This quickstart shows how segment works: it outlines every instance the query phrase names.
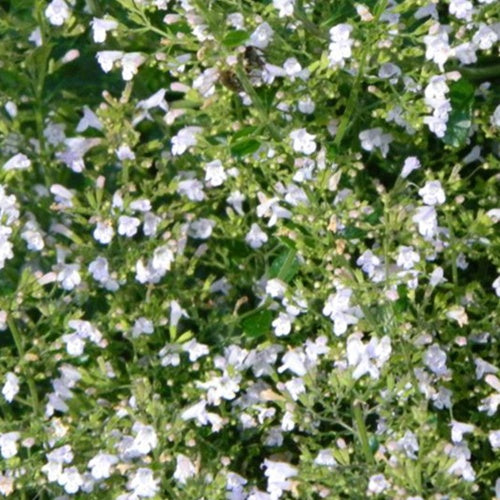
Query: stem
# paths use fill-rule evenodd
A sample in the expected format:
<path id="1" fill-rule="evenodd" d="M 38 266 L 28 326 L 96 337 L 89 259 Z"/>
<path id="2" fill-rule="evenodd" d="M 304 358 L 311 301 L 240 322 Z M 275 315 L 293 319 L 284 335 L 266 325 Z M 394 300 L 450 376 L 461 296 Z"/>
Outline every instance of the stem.
<path id="1" fill-rule="evenodd" d="M 282 141 L 281 135 L 279 131 L 275 126 L 269 119 L 269 116 L 266 108 L 263 104 L 243 69 L 239 63 L 235 68 L 235 72 L 239 80 L 242 85 L 245 92 L 249 95 L 259 114 L 271 133 L 272 137 L 277 141 Z"/>
<path id="2" fill-rule="evenodd" d="M 374 458 L 371 451 L 369 444 L 368 436 L 359 401 L 355 401 L 352 406 L 352 409 L 354 418 L 358 432 L 358 437 L 361 443 L 362 449 L 365 456 L 366 461 L 370 464 L 374 464 Z"/>
<path id="3" fill-rule="evenodd" d="M 301 21 L 304 27 L 308 31 L 319 38 L 324 39 L 329 39 L 328 35 L 325 33 L 308 18 L 306 13 L 304 9 L 302 0 L 297 0 L 294 11 L 294 16 Z"/>
<path id="4" fill-rule="evenodd" d="M 480 67 L 467 67 L 457 68 L 458 71 L 464 76 L 472 80 L 486 80 L 492 78 L 498 78 L 500 75 L 500 64 L 495 64 L 497 65 L 492 65 Z"/>
<path id="5" fill-rule="evenodd" d="M 8 315 L 7 323 L 13 337 L 19 357 L 24 362 L 25 351 L 24 353 L 23 341 L 21 335 L 13 318 Z M 34 413 L 39 414 L 39 401 L 35 383 L 33 379 L 30 375 L 27 375 L 26 378 L 30 393 L 31 397 L 32 406 Z"/>
<path id="6" fill-rule="evenodd" d="M 457 248 L 457 241 L 454 234 L 450 217 L 448 211 L 446 214 L 446 220 L 449 232 L 450 243 L 450 247 L 452 255 L 451 265 L 452 269 L 452 279 L 455 286 L 458 284 L 458 271 L 456 261 L 456 253 L 455 249 Z"/>
<path id="7" fill-rule="evenodd" d="M 364 70 L 368 60 L 368 55 L 372 52 L 373 46 L 371 31 L 361 53 L 361 58 L 359 68 L 345 110 L 333 144 L 339 147 L 350 123 L 353 114 L 359 106 L 358 97 L 364 75 Z M 378 21 L 381 15 L 385 10 L 388 0 L 379 0 L 375 9 L 375 16 L 372 22 L 374 26 L 378 26 Z"/>

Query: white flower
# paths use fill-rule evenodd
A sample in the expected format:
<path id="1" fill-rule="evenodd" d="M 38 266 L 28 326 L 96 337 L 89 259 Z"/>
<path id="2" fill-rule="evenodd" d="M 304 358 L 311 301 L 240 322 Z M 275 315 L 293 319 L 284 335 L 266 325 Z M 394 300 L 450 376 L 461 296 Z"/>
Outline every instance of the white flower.
<path id="1" fill-rule="evenodd" d="M 403 437 L 397 441 L 397 445 L 398 443 L 398 448 L 404 452 L 408 458 L 414 459 L 418 458 L 416 454 L 419 450 L 419 447 L 417 439 L 414 433 L 410 431 L 406 431 Z"/>
<path id="2" fill-rule="evenodd" d="M 286 352 L 282 359 L 283 363 L 278 369 L 278 373 L 282 373 L 287 370 L 289 370 L 300 377 L 304 376 L 308 372 L 308 368 L 306 365 L 307 358 L 303 351 L 299 348 L 295 348 L 297 349 L 292 349 Z"/>
<path id="3" fill-rule="evenodd" d="M 499 36 L 495 29 L 483 23 L 479 23 L 479 28 L 472 38 L 472 42 L 482 50 L 488 50 L 492 48 L 494 44 L 499 40 Z"/>
<path id="4" fill-rule="evenodd" d="M 393 139 L 392 135 L 389 133 L 384 134 L 382 129 L 380 127 L 376 127 L 376 128 L 364 130 L 359 135 L 359 140 L 360 138 L 362 148 L 367 151 L 372 151 L 375 149 L 380 149 L 382 156 L 385 158 L 389 150 L 389 145 Z"/>
<path id="5" fill-rule="evenodd" d="M 472 15 L 475 10 L 472 3 L 468 0 L 450 0 L 449 9 L 450 14 L 454 15 L 458 19 L 463 19 L 467 21 L 472 21 Z"/>
<path id="6" fill-rule="evenodd" d="M 279 12 L 278 14 L 280 18 L 292 16 L 294 12 L 295 0 L 273 0 L 273 6 L 280 11 Z"/>
<path id="7" fill-rule="evenodd" d="M 19 392 L 19 378 L 12 372 L 7 372 L 5 376 L 5 381 L 2 389 L 2 393 L 6 401 L 10 403 Z"/>
<path id="8" fill-rule="evenodd" d="M 187 318 L 189 318 L 188 314 L 180 305 L 176 300 L 172 300 L 170 303 L 170 316 L 169 321 L 171 326 L 176 328 L 179 322 L 182 317 Z"/>
<path id="9" fill-rule="evenodd" d="M 81 283 L 81 277 L 79 273 L 80 268 L 79 264 L 61 264 L 61 268 L 57 275 L 57 281 L 61 283 L 63 289 L 69 291 L 73 290 L 76 287 Z"/>
<path id="10" fill-rule="evenodd" d="M 450 372 L 446 366 L 446 361 L 447 357 L 445 352 L 438 345 L 432 344 L 426 351 L 423 358 L 424 364 L 434 373 L 439 376 L 444 376 L 449 375 Z"/>
<path id="11" fill-rule="evenodd" d="M 253 223 L 250 228 L 250 230 L 245 237 L 245 240 L 249 246 L 255 249 L 259 248 L 266 243 L 269 238 L 265 232 L 260 228 L 258 224 Z"/>
<path id="12" fill-rule="evenodd" d="M 164 274 L 171 269 L 171 265 L 175 258 L 174 254 L 170 248 L 166 244 L 155 249 L 151 262 L 151 267 L 156 271 L 163 275 Z"/>
<path id="13" fill-rule="evenodd" d="M 428 35 L 424 36 L 424 42 L 426 45 L 426 52 L 425 56 L 427 60 L 432 60 L 437 64 L 442 72 L 444 69 L 444 65 L 448 59 L 452 54 L 452 50 L 448 42 L 448 34 L 445 27 L 437 23 L 430 27 Z"/>
<path id="14" fill-rule="evenodd" d="M 45 15 L 48 19 L 50 23 L 55 26 L 61 26 L 70 18 L 71 12 L 68 6 L 64 0 L 52 0 L 45 10 Z"/>
<path id="15" fill-rule="evenodd" d="M 118 458 L 114 455 L 100 452 L 95 456 L 88 462 L 88 466 L 91 470 L 91 475 L 95 480 L 106 479 L 110 477 L 111 473 L 111 467 L 118 463 Z"/>
<path id="16" fill-rule="evenodd" d="M 196 239 L 207 239 L 211 236 L 213 228 L 216 224 L 214 220 L 203 218 L 194 221 L 190 224 L 188 232 L 189 236 Z"/>
<path id="17" fill-rule="evenodd" d="M 25 225 L 21 233 L 21 237 L 25 240 L 27 244 L 27 248 L 32 251 L 39 251 L 43 249 L 45 245 L 42 233 L 41 233 L 39 228 L 35 221 L 29 220 Z"/>
<path id="18" fill-rule="evenodd" d="M 182 454 L 178 454 L 176 458 L 176 468 L 173 477 L 181 484 L 186 484 L 188 479 L 194 477 L 197 473 L 196 467 L 188 457 Z"/>
<path id="19" fill-rule="evenodd" d="M 378 495 L 390 487 L 390 485 L 383 474 L 372 475 L 369 479 L 368 490 L 369 493 Z"/>
<path id="20" fill-rule="evenodd" d="M 300 395 L 301 394 L 305 393 L 306 389 L 303 379 L 300 377 L 295 377 L 284 383 L 286 389 L 290 394 L 290 395 L 294 401 L 297 401 Z"/>
<path id="21" fill-rule="evenodd" d="M 7 328 L 7 311 L 3 310 L 0 310 L 0 331 L 5 331 Z"/>
<path id="22" fill-rule="evenodd" d="M 132 337 L 136 338 L 140 336 L 141 334 L 145 334 L 149 335 L 154 332 L 154 327 L 152 321 L 144 317 L 139 317 L 141 318 L 136 319 L 133 326 L 132 333 Z"/>
<path id="23" fill-rule="evenodd" d="M 196 179 L 187 179 L 179 182 L 177 189 L 178 193 L 185 196 L 192 201 L 201 201 L 205 199 L 205 194 L 203 190 L 203 183 Z"/>
<path id="24" fill-rule="evenodd" d="M 200 94 L 204 97 L 209 97 L 215 93 L 215 83 L 218 81 L 220 73 L 216 67 L 205 69 L 193 82 L 193 88 L 199 91 Z"/>
<path id="25" fill-rule="evenodd" d="M 93 236 L 96 240 L 102 244 L 109 244 L 113 238 L 114 232 L 111 222 L 107 220 L 105 221 L 98 221 L 95 228 L 93 232 Z"/>
<path id="26" fill-rule="evenodd" d="M 196 145 L 197 142 L 196 135 L 202 131 L 201 127 L 190 126 L 192 127 L 185 127 L 179 130 L 176 136 L 173 137 L 171 141 L 172 143 L 172 155 L 181 155 L 188 149 L 192 146 Z"/>
<path id="27" fill-rule="evenodd" d="M 419 232 L 424 238 L 429 239 L 436 235 L 438 230 L 437 221 L 437 216 L 435 208 L 431 206 L 418 207 L 416 213 L 413 217 L 412 220 L 418 224 L 418 228 Z"/>
<path id="28" fill-rule="evenodd" d="M 15 431 L 11 432 L 0 434 L 0 453 L 4 459 L 8 459 L 13 457 L 17 455 L 18 450 L 17 443 L 20 437 L 20 433 Z"/>
<path id="29" fill-rule="evenodd" d="M 419 189 L 419 195 L 423 198 L 423 202 L 427 205 L 439 205 L 444 203 L 446 199 L 445 193 L 441 185 L 440 181 L 428 181 L 423 188 Z"/>
<path id="30" fill-rule="evenodd" d="M 116 21 L 109 19 L 100 19 L 94 17 L 91 23 L 92 28 L 93 32 L 93 36 L 94 42 L 98 43 L 102 43 L 106 40 L 107 32 L 115 29 L 118 27 L 118 23 Z"/>
<path id="31" fill-rule="evenodd" d="M 31 161 L 25 154 L 19 153 L 12 157 L 3 165 L 3 169 L 7 171 L 10 170 L 24 170 L 28 169 L 31 165 Z"/>
<path id="32" fill-rule="evenodd" d="M 78 471 L 76 467 L 70 467 L 63 470 L 62 474 L 59 476 L 58 481 L 59 484 L 64 487 L 65 492 L 69 494 L 73 494 L 77 493 L 80 488 L 83 484 L 83 480 L 82 476 Z"/>
<path id="33" fill-rule="evenodd" d="M 273 298 L 277 298 L 282 299 L 286 291 L 287 287 L 286 283 L 281 280 L 277 278 L 274 278 L 267 281 L 265 289 L 266 293 Z"/>
<path id="34" fill-rule="evenodd" d="M 283 65 L 283 69 L 292 82 L 296 78 L 300 78 L 306 81 L 309 76 L 310 72 L 306 69 L 303 70 L 300 64 L 296 58 L 293 57 L 286 59 Z"/>
<path id="35" fill-rule="evenodd" d="M 72 137 L 74 138 L 66 138 L 64 142 L 66 149 L 56 153 L 56 158 L 66 164 L 66 166 L 76 173 L 80 173 L 85 169 L 84 157 L 87 152 L 92 148 L 100 144 L 101 140 L 102 139 L 96 138 Z"/>
<path id="36" fill-rule="evenodd" d="M 206 173 L 205 177 L 205 181 L 208 187 L 215 187 L 220 186 L 224 183 L 227 178 L 227 175 L 224 169 L 220 160 L 215 160 L 205 165 L 205 171 Z"/>
<path id="37" fill-rule="evenodd" d="M 401 177 L 403 178 L 407 178 L 411 173 L 413 171 L 420 168 L 421 164 L 418 158 L 416 157 L 409 157 L 405 159 L 405 160 L 403 168 L 401 172 Z"/>
<path id="38" fill-rule="evenodd" d="M 272 325 L 273 326 L 275 335 L 279 337 L 288 335 L 291 331 L 292 323 L 292 317 L 286 313 L 280 312 L 277 318 L 273 320 Z"/>
<path id="39" fill-rule="evenodd" d="M 146 60 L 145 56 L 138 52 L 134 52 L 132 53 L 126 53 L 121 59 L 122 73 L 122 77 L 124 81 L 129 81 L 137 74 L 139 66 L 143 64 Z"/>
<path id="40" fill-rule="evenodd" d="M 84 353 L 85 342 L 81 336 L 75 332 L 76 333 L 66 334 L 61 337 L 63 341 L 66 345 L 66 350 L 70 356 L 80 356 Z"/>
<path id="41" fill-rule="evenodd" d="M 131 160 L 132 162 L 136 158 L 135 154 L 132 150 L 129 145 L 125 144 L 121 144 L 115 151 L 117 158 L 121 161 Z"/>
<path id="42" fill-rule="evenodd" d="M 149 425 L 145 425 L 140 422 L 135 422 L 132 427 L 132 431 L 136 434 L 132 444 L 132 449 L 135 456 L 142 456 L 147 454 L 157 447 L 158 442 L 157 435 L 153 427 Z"/>
<path id="43" fill-rule="evenodd" d="M 381 264 L 381 259 L 377 256 L 370 250 L 365 250 L 356 261 L 356 264 L 361 267 L 361 268 L 370 278 L 374 277 L 378 269 Z"/>
<path id="44" fill-rule="evenodd" d="M 463 65 L 472 64 L 477 62 L 476 47 L 473 43 L 466 42 L 459 45 L 454 48 L 455 56 L 460 62 Z"/>
<path id="45" fill-rule="evenodd" d="M 445 282 L 446 280 L 444 277 L 444 272 L 442 268 L 438 266 L 434 269 L 429 278 L 429 284 L 433 287 L 437 286 L 437 285 Z"/>
<path id="46" fill-rule="evenodd" d="M 463 306 L 454 306 L 446 312 L 446 317 L 453 320 L 457 321 L 458 325 L 461 327 L 467 324 L 468 324 L 468 317 L 466 312 Z"/>
<path id="47" fill-rule="evenodd" d="M 124 216 L 120 216 L 118 220 L 118 233 L 123 236 L 129 237 L 133 237 L 137 232 L 141 221 L 135 217 Z"/>
<path id="48" fill-rule="evenodd" d="M 158 485 L 160 481 L 159 479 L 155 479 L 152 470 L 141 466 L 132 476 L 127 483 L 127 489 L 132 490 L 132 494 L 142 498 L 152 498 L 158 493 L 159 489 Z"/>
<path id="49" fill-rule="evenodd" d="M 124 54 L 124 51 L 99 51 L 96 55 L 97 60 L 103 71 L 107 73 L 111 70 L 116 62 L 121 59 Z"/>
<path id="50" fill-rule="evenodd" d="M 272 38 L 273 34 L 273 30 L 267 22 L 263 22 L 265 23 L 260 24 L 251 35 L 249 40 L 248 45 L 256 47 L 260 49 L 265 49 L 269 44 Z"/>
<path id="51" fill-rule="evenodd" d="M 150 237 L 155 236 L 158 228 L 159 223 L 163 220 L 152 212 L 147 212 L 144 216 L 143 227 L 143 231 L 144 235 Z"/>
<path id="52" fill-rule="evenodd" d="M 333 332 L 338 336 L 343 335 L 347 330 L 348 326 L 357 323 L 362 314 L 359 308 L 350 306 L 350 299 L 352 294 L 352 290 L 348 288 L 341 288 L 334 294 L 330 294 L 326 301 L 322 311 L 323 315 L 327 316 L 333 321 L 334 325 Z"/>
<path id="53" fill-rule="evenodd" d="M 330 467 L 334 467 L 338 464 L 337 463 L 330 449 L 323 449 L 318 452 L 318 454 L 314 460 L 314 464 L 324 466 Z"/>
<path id="54" fill-rule="evenodd" d="M 246 198 L 244 194 L 237 190 L 230 193 L 226 200 L 229 205 L 231 205 L 234 210 L 240 215 L 244 215 L 243 205 L 242 205 Z"/>
<path id="55" fill-rule="evenodd" d="M 266 469 L 264 474 L 267 478 L 267 484 L 268 482 L 267 490 L 273 499 L 281 496 L 284 491 L 290 491 L 293 483 L 290 479 L 298 474 L 298 469 L 286 462 L 282 462 L 265 459 L 263 465 Z"/>
<path id="56" fill-rule="evenodd" d="M 493 430 L 489 432 L 488 437 L 490 443 L 493 450 L 496 450 L 500 449 L 500 430 Z"/>
<path id="57" fill-rule="evenodd" d="M 299 100 L 298 105 L 298 109 L 301 113 L 306 114 L 312 114 L 315 110 L 315 106 L 316 108 L 314 101 L 312 100 L 310 96 L 308 96 L 304 98 Z"/>
<path id="58" fill-rule="evenodd" d="M 0 474 L 0 493 L 5 496 L 9 496 L 10 494 L 14 492 L 15 488 L 14 483 L 14 478 L 8 475 Z"/>
<path id="59" fill-rule="evenodd" d="M 350 58 L 352 54 L 352 47 L 354 40 L 350 39 L 350 35 L 353 29 L 351 25 L 343 23 L 344 24 L 339 24 L 331 28 L 329 32 L 331 41 L 329 45 L 329 52 L 328 57 L 330 67 L 343 67 L 346 59 Z"/>
<path id="60" fill-rule="evenodd" d="M 451 424 L 451 438 L 454 443 L 458 443 L 462 442 L 464 434 L 473 432 L 475 428 L 473 424 L 468 424 L 452 420 Z"/>
<path id="61" fill-rule="evenodd" d="M 500 128 L 500 105 L 498 105 L 495 109 L 495 110 L 491 117 L 490 122 L 494 127 Z"/>
<path id="62" fill-rule="evenodd" d="M 413 247 L 409 246 L 401 246 L 399 249 L 397 259 L 397 265 L 402 268 L 406 270 L 412 269 L 416 263 L 420 262 L 420 257 L 418 253 L 414 251 Z"/>
<path id="63" fill-rule="evenodd" d="M 379 67 L 378 75 L 380 78 L 389 79 L 393 84 L 397 82 L 397 78 L 401 73 L 401 69 L 396 65 L 392 63 L 384 63 Z"/>
<path id="64" fill-rule="evenodd" d="M 493 281 L 492 286 L 495 291 L 495 293 L 499 298 L 500 296 L 500 275 Z"/>
<path id="65" fill-rule="evenodd" d="M 198 342 L 194 339 L 182 344 L 182 351 L 189 353 L 189 361 L 194 362 L 201 357 L 209 355 L 209 349 L 207 345 Z"/>
<path id="66" fill-rule="evenodd" d="M 375 380 L 379 378 L 380 374 L 380 369 L 388 360 L 392 351 L 391 342 L 389 336 L 383 336 L 380 340 L 373 336 L 368 344 L 363 344 L 361 340 L 361 334 L 355 333 L 348 337 L 346 347 L 348 363 L 350 367 L 354 367 L 353 376 L 354 380 L 357 380 L 367 373 Z"/>
<path id="67" fill-rule="evenodd" d="M 306 129 L 303 128 L 292 131 L 289 135 L 293 142 L 292 147 L 294 151 L 308 155 L 313 154 L 316 150 L 317 146 L 314 140 L 316 136 L 311 134 L 307 133 Z"/>

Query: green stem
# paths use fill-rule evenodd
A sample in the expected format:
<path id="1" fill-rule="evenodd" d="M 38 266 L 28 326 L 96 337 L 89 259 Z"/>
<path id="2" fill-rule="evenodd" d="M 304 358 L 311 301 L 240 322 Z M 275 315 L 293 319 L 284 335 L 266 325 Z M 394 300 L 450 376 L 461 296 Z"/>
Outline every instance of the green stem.
<path id="1" fill-rule="evenodd" d="M 21 362 L 24 362 L 25 350 L 24 352 L 23 341 L 21 335 L 13 318 L 9 314 L 7 321 L 10 330 L 14 340 L 19 357 L 21 360 Z M 33 379 L 30 375 L 27 375 L 26 378 L 31 397 L 33 411 L 37 414 L 39 413 L 39 401 L 35 383 Z"/>
<path id="2" fill-rule="evenodd" d="M 498 78 L 500 75 L 500 64 L 495 64 L 482 67 L 462 67 L 457 69 L 461 74 L 469 79 L 474 80 L 486 80 L 492 78 Z"/>
<path id="3" fill-rule="evenodd" d="M 280 132 L 270 120 L 267 110 L 256 92 L 242 67 L 239 63 L 235 68 L 235 72 L 244 90 L 250 97 L 254 105 L 262 119 L 271 133 L 272 137 L 277 141 L 281 141 L 282 140 Z"/>
<path id="4" fill-rule="evenodd" d="M 359 68 L 347 103 L 346 108 L 336 134 L 334 142 L 334 145 L 338 147 L 341 143 L 349 125 L 353 114 L 359 106 L 358 97 L 364 75 L 365 67 L 367 63 L 369 54 L 372 52 L 373 48 L 372 33 L 370 32 L 367 40 L 362 50 L 361 55 Z M 375 16 L 372 22 L 372 26 L 377 26 L 380 17 L 385 10 L 388 0 L 379 0 L 375 9 Z"/>
<path id="5" fill-rule="evenodd" d="M 329 39 L 328 34 L 325 33 L 308 18 L 306 13 L 304 9 L 302 0 L 297 0 L 294 11 L 294 16 L 301 21 L 305 29 L 311 33 L 319 38 L 324 39 Z"/>
<path id="6" fill-rule="evenodd" d="M 457 241 L 454 233 L 452 229 L 453 225 L 449 214 L 447 211 L 446 216 L 446 220 L 449 232 L 450 243 L 451 255 L 452 279 L 455 286 L 458 284 L 458 270 L 456 262 L 456 254 L 455 250 L 457 247 Z"/>
<path id="7" fill-rule="evenodd" d="M 366 461 L 370 464 L 374 464 L 374 458 L 371 451 L 369 444 L 368 436 L 359 401 L 355 401 L 352 406 L 352 410 L 358 433 L 358 437 L 361 443 L 362 449 L 365 456 Z"/>

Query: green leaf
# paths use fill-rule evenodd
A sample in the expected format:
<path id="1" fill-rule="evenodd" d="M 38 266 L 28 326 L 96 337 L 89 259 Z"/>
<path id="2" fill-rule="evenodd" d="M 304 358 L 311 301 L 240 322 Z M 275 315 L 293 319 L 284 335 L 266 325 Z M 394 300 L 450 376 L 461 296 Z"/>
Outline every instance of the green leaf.
<path id="1" fill-rule="evenodd" d="M 365 237 L 366 233 L 366 232 L 356 227 L 352 226 L 348 226 L 342 232 L 343 236 L 347 239 L 360 239 Z"/>
<path id="2" fill-rule="evenodd" d="M 228 33 L 223 39 L 222 44 L 226 47 L 231 48 L 239 46 L 243 44 L 249 37 L 249 33 L 243 30 L 236 30 Z"/>
<path id="3" fill-rule="evenodd" d="M 265 334 L 269 332 L 271 328 L 271 324 L 273 317 L 271 311 L 267 310 L 261 310 L 253 313 L 242 320 L 241 324 L 244 332 L 249 336 L 253 337 L 257 337 Z"/>
<path id="4" fill-rule="evenodd" d="M 269 272 L 269 278 L 278 278 L 287 283 L 291 281 L 298 271 L 299 267 L 299 262 L 296 256 L 296 251 L 290 248 L 287 248 L 275 259 L 271 265 Z"/>
<path id="5" fill-rule="evenodd" d="M 472 125 L 472 115 L 474 99 L 474 95 L 475 87 L 467 80 L 462 78 L 458 81 L 453 83 L 450 87 L 449 95 L 452 109 L 448 119 L 446 133 L 442 140 L 444 143 L 456 148 L 463 146 L 468 136 L 469 131 Z"/>
<path id="6" fill-rule="evenodd" d="M 254 139 L 245 139 L 235 143 L 235 144 L 231 146 L 231 154 L 234 156 L 242 157 L 256 152 L 260 147 L 261 143 Z"/>
<path id="7" fill-rule="evenodd" d="M 234 133 L 231 140 L 236 141 L 244 137 L 254 134 L 258 128 L 259 127 L 253 126 L 245 126 L 239 130 Z"/>

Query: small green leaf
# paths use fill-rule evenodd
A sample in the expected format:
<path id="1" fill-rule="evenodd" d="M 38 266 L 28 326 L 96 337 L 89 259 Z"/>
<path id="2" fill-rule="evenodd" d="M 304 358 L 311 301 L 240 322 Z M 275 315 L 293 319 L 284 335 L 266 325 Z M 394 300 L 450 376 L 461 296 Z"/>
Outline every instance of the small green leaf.
<path id="1" fill-rule="evenodd" d="M 257 337 L 265 334 L 269 332 L 271 328 L 271 324 L 273 317 L 271 311 L 267 310 L 261 310 L 253 313 L 242 320 L 241 324 L 244 332 L 249 336 L 253 337 Z"/>
<path id="2" fill-rule="evenodd" d="M 353 226 L 348 226 L 342 232 L 343 236 L 347 239 L 361 239 L 365 237 L 365 231 Z"/>
<path id="3" fill-rule="evenodd" d="M 475 87 L 467 80 L 463 78 L 451 85 L 449 95 L 452 109 L 448 119 L 446 133 L 443 138 L 443 142 L 453 147 L 458 148 L 464 145 L 470 129 L 472 125 L 472 115 L 474 99 L 474 95 Z"/>
<path id="4" fill-rule="evenodd" d="M 235 144 L 231 146 L 231 154 L 234 156 L 242 157 L 256 152 L 260 147 L 261 143 L 254 139 L 245 139 L 235 143 Z"/>
<path id="5" fill-rule="evenodd" d="M 249 37 L 249 33 L 243 30 L 236 30 L 228 33 L 223 39 L 222 44 L 226 47 L 231 48 L 239 46 L 243 44 Z"/>
<path id="6" fill-rule="evenodd" d="M 232 141 L 237 141 L 237 140 L 250 135 L 254 134 L 258 127 L 254 126 L 245 126 L 239 130 L 234 133 L 232 137 Z"/>
<path id="7" fill-rule="evenodd" d="M 299 263 L 296 255 L 296 251 L 290 248 L 286 248 L 272 263 L 269 272 L 269 276 L 271 279 L 278 278 L 286 282 L 290 282 L 298 271 L 299 267 Z"/>

